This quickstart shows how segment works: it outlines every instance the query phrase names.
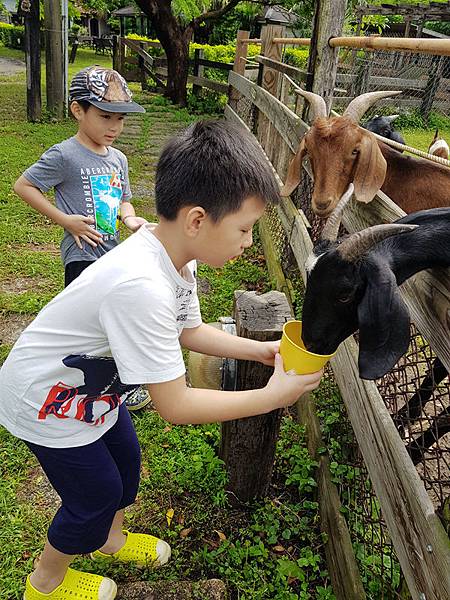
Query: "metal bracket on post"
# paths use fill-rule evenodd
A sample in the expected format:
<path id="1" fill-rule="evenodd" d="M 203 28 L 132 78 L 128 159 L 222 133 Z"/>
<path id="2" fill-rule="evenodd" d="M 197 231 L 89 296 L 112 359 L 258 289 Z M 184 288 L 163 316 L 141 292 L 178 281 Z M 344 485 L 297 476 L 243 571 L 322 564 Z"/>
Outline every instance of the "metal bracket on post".
<path id="1" fill-rule="evenodd" d="M 225 391 L 236 391 L 236 365 L 237 363 L 236 359 L 228 358 L 224 358 L 222 365 L 222 381 L 221 388 Z M 219 320 L 222 326 L 222 330 L 232 335 L 236 335 L 236 327 L 235 320 L 231 317 L 220 317 Z"/>

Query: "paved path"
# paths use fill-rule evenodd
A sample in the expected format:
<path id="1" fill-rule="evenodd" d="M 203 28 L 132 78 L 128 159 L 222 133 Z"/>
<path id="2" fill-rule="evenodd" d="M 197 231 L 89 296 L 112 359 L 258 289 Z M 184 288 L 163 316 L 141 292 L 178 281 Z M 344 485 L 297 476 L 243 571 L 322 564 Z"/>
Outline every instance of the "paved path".
<path id="1" fill-rule="evenodd" d="M 26 67 L 25 62 L 15 59 L 0 57 L 0 75 L 13 75 L 17 73 L 25 71 Z"/>

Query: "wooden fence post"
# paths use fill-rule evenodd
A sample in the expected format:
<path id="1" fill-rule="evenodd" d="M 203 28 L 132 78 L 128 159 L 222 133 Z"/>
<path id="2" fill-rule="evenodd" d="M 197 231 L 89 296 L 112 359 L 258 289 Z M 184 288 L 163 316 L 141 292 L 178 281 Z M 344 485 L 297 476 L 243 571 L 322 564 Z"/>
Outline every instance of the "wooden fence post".
<path id="1" fill-rule="evenodd" d="M 241 75 L 245 75 L 245 59 L 247 58 L 248 44 L 241 41 L 249 38 L 249 31 L 239 30 L 237 33 L 236 48 L 235 61 L 234 59 L 233 71 Z M 236 112 L 238 102 L 241 96 L 237 90 L 231 86 L 229 86 L 229 104 Z"/>
<path id="2" fill-rule="evenodd" d="M 62 36 L 61 32 L 62 26 L 62 20 L 61 7 L 60 3 L 49 0 L 44 0 L 44 23 L 46 31 L 46 87 L 47 109 L 52 115 L 58 119 L 64 118 L 64 100 L 65 96 L 64 89 L 63 57 Z"/>
<path id="3" fill-rule="evenodd" d="M 27 120 L 33 122 L 38 121 L 41 117 L 42 106 L 41 103 L 41 74 L 40 51 L 40 33 L 39 10 L 39 0 L 31 0 L 27 11 L 22 6 L 22 13 L 24 17 L 25 27 L 25 42 L 26 64 L 27 90 Z"/>
<path id="4" fill-rule="evenodd" d="M 337 488 L 331 479 L 328 455 L 319 454 L 319 448 L 323 447 L 323 443 L 319 421 L 314 400 L 310 394 L 305 394 L 297 404 L 299 421 L 305 426 L 309 454 L 319 463 L 316 476 L 321 524 L 321 531 L 325 532 L 328 538 L 325 547 L 326 561 L 332 584 L 333 592 L 338 600 L 365 600 L 366 596 L 352 546 L 350 534 L 344 517 L 341 512 L 341 504 Z"/>
<path id="5" fill-rule="evenodd" d="M 328 43 L 330 38 L 336 36 L 340 36 L 342 32 L 345 15 L 347 0 L 318 0 L 316 3 L 316 11 L 314 21 L 314 29 L 311 41 L 310 52 L 308 64 L 308 72 L 312 78 L 312 85 L 306 88 L 323 97 L 329 111 L 331 107 L 336 77 L 339 50 L 335 48 L 330 47 Z"/>
<path id="6" fill-rule="evenodd" d="M 204 73 L 204 66 L 199 64 L 199 60 L 204 57 L 204 50 L 197 48 L 194 52 L 194 57 L 193 74 L 194 76 L 203 77 Z M 201 95 L 202 87 L 193 83 L 192 91 L 194 95 L 199 96 Z"/>
<path id="7" fill-rule="evenodd" d="M 113 69 L 119 72 L 120 72 L 119 65 L 119 53 L 120 37 L 116 35 L 112 35 L 112 61 Z"/>
<path id="8" fill-rule="evenodd" d="M 270 483 L 281 417 L 283 410 L 279 409 L 263 415 L 222 423 L 222 431 L 220 457 L 225 461 L 228 475 L 228 490 L 231 503 L 236 506 L 264 496 Z M 280 339 L 284 323 L 291 318 L 290 307 L 284 294 L 275 290 L 259 296 L 254 292 L 235 291 L 235 315 L 237 334 L 248 339 L 267 341 Z M 260 388 L 265 386 L 273 372 L 272 368 L 253 361 L 238 361 L 236 369 L 236 390 Z"/>
<path id="9" fill-rule="evenodd" d="M 278 25 L 267 25 L 262 28 L 261 35 L 262 44 L 261 49 L 261 55 L 274 60 L 280 61 L 283 47 L 281 44 L 274 44 L 272 40 L 276 37 L 283 37 L 285 28 Z M 257 136 L 269 159 L 272 159 L 272 151 L 275 145 L 271 143 L 273 141 L 271 137 L 272 129 L 268 120 L 261 112 L 258 119 Z M 277 98 L 279 79 L 279 73 L 273 69 L 264 66 L 262 77 L 262 83 L 261 87 L 266 90 Z"/>

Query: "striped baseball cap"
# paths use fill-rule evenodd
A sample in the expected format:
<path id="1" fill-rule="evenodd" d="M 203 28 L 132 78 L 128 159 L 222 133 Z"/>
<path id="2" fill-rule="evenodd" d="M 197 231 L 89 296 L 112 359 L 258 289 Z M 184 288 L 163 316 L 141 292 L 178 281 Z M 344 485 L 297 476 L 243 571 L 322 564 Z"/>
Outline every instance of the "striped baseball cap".
<path id="1" fill-rule="evenodd" d="M 107 112 L 124 113 L 137 112 L 142 113 L 146 112 L 144 108 L 132 100 L 132 94 L 124 78 L 115 70 L 94 65 L 86 68 L 77 73 L 73 78 L 69 90 L 69 102 L 81 100 L 86 101 L 98 108 Z"/>

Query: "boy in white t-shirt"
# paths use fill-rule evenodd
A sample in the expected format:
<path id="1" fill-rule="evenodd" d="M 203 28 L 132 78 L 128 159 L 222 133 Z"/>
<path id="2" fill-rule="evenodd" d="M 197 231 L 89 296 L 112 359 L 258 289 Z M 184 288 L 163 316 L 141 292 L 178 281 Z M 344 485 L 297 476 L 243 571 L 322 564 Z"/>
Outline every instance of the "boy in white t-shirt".
<path id="1" fill-rule="evenodd" d="M 81 552 L 125 562 L 165 564 L 171 555 L 168 543 L 146 534 L 134 534 L 123 530 L 124 507 L 134 502 L 139 482 L 140 450 L 123 398 L 140 383 L 146 382 L 157 411 L 169 422 L 181 424 L 223 421 L 255 415 L 293 404 L 301 394 L 318 386 L 322 372 L 303 376 L 285 374 L 278 351 L 280 342 L 259 342 L 232 336 L 202 323 L 196 289 L 196 259 L 218 268 L 252 245 L 252 229 L 268 202 L 279 202 L 278 187 L 266 158 L 250 136 L 226 122 L 197 122 L 169 142 L 158 161 L 156 181 L 156 206 L 160 220 L 157 225 L 143 225 L 134 235 L 96 261 L 40 312 L 31 325 L 23 332 L 0 372 L 0 423 L 31 448 L 63 502 L 48 530 L 48 540 L 34 572 L 27 578 L 25 600 L 99 599 L 110 600 L 116 596 L 116 585 L 111 579 L 69 569 L 73 556 Z M 181 347 L 216 356 L 258 361 L 276 368 L 265 388 L 234 392 L 187 388 Z"/>

